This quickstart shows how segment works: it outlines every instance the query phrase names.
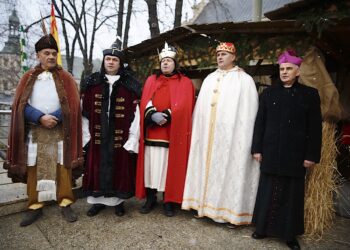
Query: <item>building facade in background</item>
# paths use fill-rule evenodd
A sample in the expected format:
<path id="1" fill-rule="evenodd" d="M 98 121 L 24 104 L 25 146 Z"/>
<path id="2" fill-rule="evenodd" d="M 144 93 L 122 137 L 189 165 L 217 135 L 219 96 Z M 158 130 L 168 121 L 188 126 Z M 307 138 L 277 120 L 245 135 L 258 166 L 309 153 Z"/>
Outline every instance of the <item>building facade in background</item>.
<path id="1" fill-rule="evenodd" d="M 6 110 L 10 109 L 11 104 L 15 89 L 19 79 L 21 70 L 20 57 L 20 39 L 19 30 L 20 22 L 15 9 L 13 10 L 9 18 L 8 34 L 8 38 L 5 46 L 1 49 L 0 54 L 0 110 Z M 0 115 L 0 119 L 2 120 L 2 116 L 4 115 Z"/>

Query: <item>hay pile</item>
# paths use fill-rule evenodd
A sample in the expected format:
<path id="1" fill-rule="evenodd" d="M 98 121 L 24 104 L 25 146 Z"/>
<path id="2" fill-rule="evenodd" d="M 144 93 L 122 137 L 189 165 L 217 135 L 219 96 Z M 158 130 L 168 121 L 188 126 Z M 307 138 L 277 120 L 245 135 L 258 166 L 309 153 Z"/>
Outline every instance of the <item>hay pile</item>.
<path id="1" fill-rule="evenodd" d="M 324 232 L 331 227 L 335 214 L 333 200 L 333 192 L 336 191 L 337 186 L 336 186 L 338 175 L 336 167 L 336 158 L 337 154 L 336 141 L 336 125 L 332 123 L 323 122 L 322 135 L 322 147 L 320 163 L 315 166 L 308 171 L 306 179 L 305 194 L 305 214 L 304 218 L 305 222 L 305 237 L 308 239 L 317 240 L 321 239 Z"/>

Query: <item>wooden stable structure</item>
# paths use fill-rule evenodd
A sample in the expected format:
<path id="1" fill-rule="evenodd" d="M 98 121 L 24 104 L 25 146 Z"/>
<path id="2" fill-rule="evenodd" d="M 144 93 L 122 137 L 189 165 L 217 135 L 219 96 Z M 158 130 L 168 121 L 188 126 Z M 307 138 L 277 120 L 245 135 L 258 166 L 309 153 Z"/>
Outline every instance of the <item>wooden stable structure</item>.
<path id="1" fill-rule="evenodd" d="M 272 76 L 272 78 L 278 74 L 276 62 L 279 54 L 287 48 L 294 48 L 299 55 L 303 55 L 312 46 L 318 48 L 325 57 L 327 70 L 331 73 L 336 86 L 341 89 L 341 77 L 350 67 L 350 45 L 350 21 L 349 0 L 343 1 L 320 1 L 310 0 L 295 2 L 265 14 L 272 21 L 232 23 L 232 22 L 182 26 L 169 31 L 125 49 L 126 58 L 137 77 L 142 82 L 159 67 L 159 62 L 157 52 L 163 48 L 165 41 L 177 47 L 179 51 L 178 61 L 182 72 L 193 79 L 203 79 L 216 68 L 215 48 L 219 41 L 229 41 L 234 43 L 237 49 L 237 64 L 253 76 Z"/>
<path id="2" fill-rule="evenodd" d="M 157 51 L 162 49 L 165 41 L 177 47 L 179 52 L 178 60 L 181 71 L 194 80 L 197 90 L 200 88 L 201 81 L 217 67 L 215 49 L 219 41 L 233 42 L 237 50 L 237 64 L 254 77 L 258 87 L 264 86 L 261 81 L 264 77 L 270 79 L 269 85 L 278 77 L 278 67 L 276 63 L 279 54 L 286 49 L 291 48 L 295 49 L 298 55 L 303 56 L 310 55 L 310 51 L 314 52 L 319 68 L 322 68 L 323 73 L 313 71 L 314 63 L 308 64 L 308 80 L 321 85 L 317 86 L 321 97 L 321 108 L 328 105 L 327 110 L 337 110 L 336 115 L 331 116 L 327 113 L 323 113 L 323 148 L 321 162 L 308 173 L 307 178 L 305 206 L 305 217 L 306 235 L 312 238 L 320 238 L 326 229 L 331 227 L 334 216 L 333 193 L 337 188 L 336 160 L 337 152 L 336 123 L 340 120 L 350 120 L 350 0 L 330 1 L 304 0 L 285 5 L 281 8 L 264 14 L 272 21 L 233 23 L 232 22 L 182 26 L 136 45 L 129 47 L 125 50 L 127 60 L 141 82 L 143 81 L 159 67 Z M 316 75 L 323 76 L 326 81 L 316 79 Z M 323 84 L 328 84 L 326 88 Z"/>
<path id="3" fill-rule="evenodd" d="M 270 21 L 272 22 L 242 23 L 226 23 L 199 25 L 191 25 L 179 27 L 173 30 L 164 33 L 154 38 L 144 41 L 137 45 L 126 48 L 127 59 L 133 69 L 137 74 L 140 80 L 144 80 L 146 76 L 151 74 L 153 70 L 159 68 L 159 64 L 157 50 L 161 50 L 165 41 L 177 47 L 179 52 L 178 61 L 181 69 L 185 74 L 191 78 L 203 78 L 216 68 L 215 48 L 219 41 L 233 41 L 237 49 L 237 57 L 238 65 L 245 68 L 248 73 L 255 75 L 269 75 L 274 73 L 276 68 L 273 64 L 267 65 L 261 65 L 261 60 L 266 59 L 273 62 L 284 48 L 293 47 L 292 45 L 298 44 L 298 51 L 304 51 L 310 44 L 309 38 L 305 40 L 305 31 L 296 26 L 295 21 Z M 258 67 L 248 64 L 253 60 L 257 60 Z"/>

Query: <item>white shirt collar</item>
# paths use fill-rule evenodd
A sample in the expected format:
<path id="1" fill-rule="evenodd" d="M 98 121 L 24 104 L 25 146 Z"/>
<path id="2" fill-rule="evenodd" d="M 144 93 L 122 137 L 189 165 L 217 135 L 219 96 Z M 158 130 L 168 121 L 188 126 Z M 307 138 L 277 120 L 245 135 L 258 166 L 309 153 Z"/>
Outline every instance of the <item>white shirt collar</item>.
<path id="1" fill-rule="evenodd" d="M 52 73 L 48 71 L 44 71 L 38 75 L 37 79 L 40 80 L 44 80 L 53 79 Z"/>
<path id="2" fill-rule="evenodd" d="M 116 81 L 120 79 L 120 75 L 110 75 L 106 74 L 105 76 L 107 77 L 109 83 L 112 84 Z"/>

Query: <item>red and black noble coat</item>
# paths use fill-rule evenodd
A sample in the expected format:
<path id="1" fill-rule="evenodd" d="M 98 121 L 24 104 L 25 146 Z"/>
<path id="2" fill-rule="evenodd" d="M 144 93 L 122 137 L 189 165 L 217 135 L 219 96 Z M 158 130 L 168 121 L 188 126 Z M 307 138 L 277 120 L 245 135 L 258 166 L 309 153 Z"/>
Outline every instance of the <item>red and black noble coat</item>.
<path id="1" fill-rule="evenodd" d="M 117 73 L 121 76 L 112 86 L 113 88 L 109 99 L 109 89 L 110 85 L 105 75 L 99 72 L 95 73 L 90 76 L 83 82 L 82 97 L 82 106 L 83 116 L 89 120 L 89 130 L 91 138 L 87 146 L 87 151 L 84 175 L 83 180 L 83 189 L 89 195 L 95 196 L 116 197 L 124 199 L 132 197 L 135 191 L 135 174 L 136 154 L 130 153 L 122 147 L 129 138 L 129 129 L 134 118 L 134 114 L 140 97 L 141 88 L 139 83 L 126 71 L 123 70 Z M 110 107 L 108 113 L 108 105 Z"/>

